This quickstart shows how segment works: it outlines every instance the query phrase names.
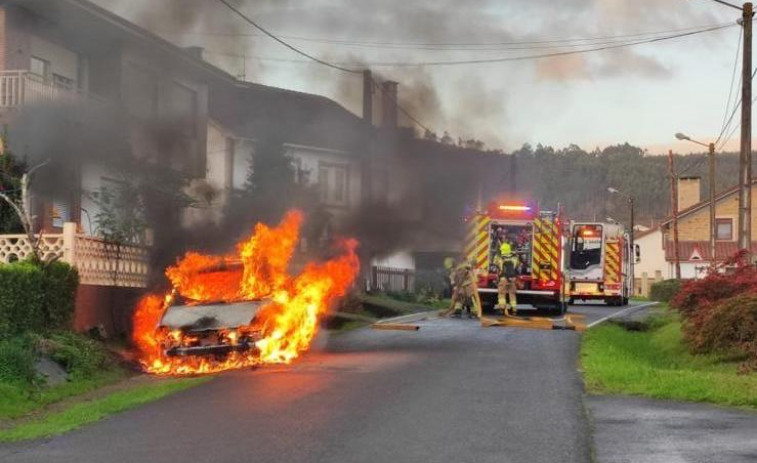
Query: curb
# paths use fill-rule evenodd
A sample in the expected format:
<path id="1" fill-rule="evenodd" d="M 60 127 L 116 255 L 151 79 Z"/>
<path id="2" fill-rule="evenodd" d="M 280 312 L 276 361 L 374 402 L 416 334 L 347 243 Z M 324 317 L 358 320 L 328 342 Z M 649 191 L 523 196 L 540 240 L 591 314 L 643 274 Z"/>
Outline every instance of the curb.
<path id="1" fill-rule="evenodd" d="M 587 329 L 591 328 L 609 320 L 629 314 L 641 309 L 657 305 L 659 303 L 656 301 L 648 303 L 632 306 L 620 311 L 595 321 L 587 325 Z"/>
<path id="2" fill-rule="evenodd" d="M 375 325 L 392 324 L 410 323 L 425 320 L 432 316 L 436 316 L 439 311 L 437 310 L 432 310 L 430 311 L 420 312 L 406 315 L 383 319 L 375 323 Z"/>

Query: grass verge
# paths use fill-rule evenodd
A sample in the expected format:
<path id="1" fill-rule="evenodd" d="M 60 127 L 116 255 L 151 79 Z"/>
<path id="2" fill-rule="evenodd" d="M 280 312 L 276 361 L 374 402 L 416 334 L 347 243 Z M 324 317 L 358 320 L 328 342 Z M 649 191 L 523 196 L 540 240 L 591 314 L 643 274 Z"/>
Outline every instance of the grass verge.
<path id="1" fill-rule="evenodd" d="M 450 301 L 448 300 L 436 301 L 432 303 L 419 303 L 400 300 L 384 295 L 360 295 L 359 298 L 366 311 L 379 318 L 389 317 L 445 308 L 449 307 Z"/>
<path id="2" fill-rule="evenodd" d="M 599 326 L 585 333 L 581 350 L 581 358 L 587 390 L 594 393 L 611 393 L 637 395 L 655 398 L 714 403 L 724 405 L 757 408 L 757 374 L 743 375 L 737 374 L 738 361 L 715 355 L 691 355 L 683 341 L 679 318 L 667 315 L 650 324 L 646 331 L 630 331 L 619 325 L 611 323 Z"/>
<path id="3" fill-rule="evenodd" d="M 102 398 L 86 402 L 77 403 L 66 409 L 58 412 L 54 412 L 11 428 L 0 431 L 0 441 L 7 442 L 36 439 L 61 434 L 102 419 L 110 415 L 159 399 L 168 395 L 197 385 L 211 379 L 209 376 L 199 378 L 190 378 L 157 380 L 153 383 L 141 385 L 137 387 L 117 392 Z"/>
<path id="4" fill-rule="evenodd" d="M 88 378 L 77 379 L 59 386 L 37 390 L 30 386 L 19 382 L 11 383 L 0 382 L 0 422 L 4 419 L 14 419 L 67 398 L 87 393 L 122 380 L 127 376 L 126 372 L 121 369 L 110 369 Z"/>

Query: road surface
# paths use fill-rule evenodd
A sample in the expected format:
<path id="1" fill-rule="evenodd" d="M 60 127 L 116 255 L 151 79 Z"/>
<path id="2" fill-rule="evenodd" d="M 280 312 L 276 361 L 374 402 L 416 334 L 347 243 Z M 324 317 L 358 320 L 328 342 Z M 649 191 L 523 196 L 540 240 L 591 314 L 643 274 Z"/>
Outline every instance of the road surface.
<path id="1" fill-rule="evenodd" d="M 203 385 L 59 437 L 36 442 L 0 446 L 0 462 L 111 463 L 142 462 L 371 462 L 589 462 L 591 453 L 591 435 L 583 400 L 583 390 L 577 363 L 580 335 L 574 332 L 520 330 L 509 328 L 481 328 L 476 320 L 439 319 L 420 322 L 420 332 L 361 330 L 320 338 L 315 349 L 294 365 L 226 373 Z M 623 309 L 584 305 L 575 311 L 587 313 L 588 323 Z"/>

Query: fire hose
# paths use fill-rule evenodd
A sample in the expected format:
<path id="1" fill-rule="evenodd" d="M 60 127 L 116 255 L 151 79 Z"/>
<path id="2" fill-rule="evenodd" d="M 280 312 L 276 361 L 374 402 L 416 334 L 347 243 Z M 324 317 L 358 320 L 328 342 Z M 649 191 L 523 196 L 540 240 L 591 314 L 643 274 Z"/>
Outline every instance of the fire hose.
<path id="1" fill-rule="evenodd" d="M 586 317 L 581 314 L 568 314 L 558 318 L 542 317 L 524 317 L 505 314 L 505 316 L 500 318 L 484 317 L 481 318 L 481 325 L 487 327 L 495 326 L 514 327 L 529 329 L 554 330 L 566 330 L 582 332 L 586 330 L 586 325 L 582 320 Z"/>

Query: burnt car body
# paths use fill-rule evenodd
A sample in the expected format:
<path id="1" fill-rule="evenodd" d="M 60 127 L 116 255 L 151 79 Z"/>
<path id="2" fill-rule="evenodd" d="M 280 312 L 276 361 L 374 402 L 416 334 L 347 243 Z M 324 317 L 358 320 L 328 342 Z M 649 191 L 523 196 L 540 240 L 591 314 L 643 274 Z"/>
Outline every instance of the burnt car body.
<path id="1" fill-rule="evenodd" d="M 255 343 L 260 337 L 259 331 L 254 328 L 254 321 L 259 311 L 268 301 L 264 299 L 238 302 L 194 303 L 180 303 L 169 306 L 165 311 L 157 328 L 162 332 L 163 354 L 170 357 L 181 356 L 205 356 L 224 357 L 233 352 L 247 352 L 255 349 Z"/>

